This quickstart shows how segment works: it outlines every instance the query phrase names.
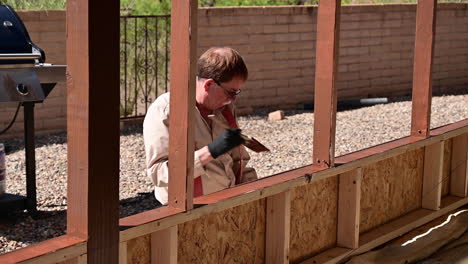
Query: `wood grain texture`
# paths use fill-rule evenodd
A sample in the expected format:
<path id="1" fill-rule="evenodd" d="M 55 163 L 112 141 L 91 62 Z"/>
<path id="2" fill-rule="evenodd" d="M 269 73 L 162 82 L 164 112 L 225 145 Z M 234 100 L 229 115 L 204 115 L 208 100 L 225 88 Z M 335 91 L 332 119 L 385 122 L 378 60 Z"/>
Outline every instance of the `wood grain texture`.
<path id="1" fill-rule="evenodd" d="M 119 246 L 119 264 L 127 264 L 128 260 L 128 252 L 127 241 L 123 242 L 121 242 Z"/>
<path id="2" fill-rule="evenodd" d="M 337 160 L 342 164 L 333 168 L 314 171 L 313 166 L 307 166 L 287 172 L 279 174 L 225 190 L 219 192 L 214 196 L 209 195 L 209 204 L 193 210 L 188 213 L 180 213 L 176 210 L 172 212 L 160 213 L 164 207 L 148 211 L 129 217 L 121 219 L 122 227 L 123 231 L 120 232 L 121 241 L 125 241 L 169 227 L 175 224 L 180 224 L 215 212 L 219 212 L 233 207 L 238 206 L 292 189 L 300 186 L 304 186 L 316 181 L 319 181 L 361 167 L 368 166 L 377 162 L 401 155 L 409 151 L 416 150 L 443 140 L 447 140 L 456 136 L 468 133 L 468 118 L 461 121 L 432 130 L 432 136 L 426 139 L 422 139 L 414 140 L 413 138 L 407 137 L 343 156 Z"/>
<path id="3" fill-rule="evenodd" d="M 154 264 L 164 263 L 167 264 L 177 264 L 177 247 L 178 229 L 176 225 L 171 227 L 151 234 L 151 263 Z"/>
<path id="4" fill-rule="evenodd" d="M 262 199 L 216 213 L 211 214 L 189 222 L 179 225 L 178 244 L 178 263 L 200 263 L 264 263 L 265 255 L 265 230 L 266 226 L 265 219 L 266 201 Z"/>
<path id="5" fill-rule="evenodd" d="M 290 212 L 291 199 L 290 190 L 267 198 L 266 225 L 266 263 L 289 263 L 290 231 Z"/>
<path id="6" fill-rule="evenodd" d="M 434 210 L 438 210 L 440 206 L 442 185 L 443 169 L 444 142 L 442 141 L 425 147 L 424 162 L 423 180 L 422 201 L 422 208 Z"/>
<path id="7" fill-rule="evenodd" d="M 334 166 L 335 152 L 336 114 L 337 106 L 337 90 L 336 83 L 338 71 L 337 69 L 338 65 L 339 51 L 340 16 L 341 0 L 328 0 L 319 2 L 317 18 L 316 64 L 315 72 L 314 111 L 315 120 L 314 124 L 313 147 L 313 164 L 317 166 L 328 168 Z"/>
<path id="8" fill-rule="evenodd" d="M 75 258 L 86 253 L 87 247 L 86 242 L 83 238 L 65 235 L 31 245 L 27 247 L 15 250 L 5 254 L 0 255 L 0 263 L 28 263 L 32 264 L 53 263 Z"/>
<path id="9" fill-rule="evenodd" d="M 371 165 L 363 167 L 363 174 L 361 198 L 361 203 L 360 232 L 362 233 L 421 207 L 421 201 L 423 169 L 424 148 L 419 148 L 394 157 L 383 160 Z"/>
<path id="10" fill-rule="evenodd" d="M 441 196 L 444 197 L 448 195 L 449 194 L 450 186 L 451 165 L 452 149 L 452 145 L 453 139 L 449 139 L 445 141 L 444 146 L 444 154 L 443 165 L 442 186 L 442 192 Z"/>
<path id="11" fill-rule="evenodd" d="M 130 264 L 151 264 L 151 242 L 150 235 L 147 235 L 140 237 L 127 241 L 127 263 Z"/>
<path id="12" fill-rule="evenodd" d="M 432 66 L 434 46 L 436 18 L 437 0 L 419 0 L 417 5 L 416 24 L 416 29 L 413 76 L 412 109 L 411 135 L 418 137 L 428 137 L 430 128 L 431 101 L 432 97 Z"/>
<path id="13" fill-rule="evenodd" d="M 337 176 L 333 176 L 304 186 L 297 187 L 292 191 L 291 204 L 291 228 L 290 251 L 290 263 L 297 263 L 314 255 L 320 252 L 336 245 L 337 229 L 337 213 L 338 193 L 337 195 L 338 183 Z"/>
<path id="14" fill-rule="evenodd" d="M 56 264 L 86 264 L 87 262 L 87 255 L 85 254 L 80 256 L 79 256 L 73 259 L 67 260 L 65 261 L 59 262 Z"/>
<path id="15" fill-rule="evenodd" d="M 467 166 L 468 150 L 468 135 L 464 134 L 453 138 L 451 169 L 450 191 L 451 195 L 454 195 L 460 197 L 467 197 L 468 181 L 468 170 Z"/>
<path id="16" fill-rule="evenodd" d="M 111 0 L 96 1 L 84 0 L 69 0 L 67 4 L 67 40 L 66 44 L 67 72 L 67 120 L 68 168 L 67 201 L 68 205 L 67 216 L 67 234 L 79 236 L 87 239 L 87 263 L 118 263 L 119 235 L 118 223 L 119 219 L 119 174 L 120 102 L 120 70 L 119 66 L 120 50 L 119 38 L 120 30 L 119 2 Z"/>
<path id="17" fill-rule="evenodd" d="M 172 1 L 171 12 L 171 55 L 170 62 L 171 76 L 170 89 L 171 93 L 170 100 L 169 135 L 169 176 L 168 205 L 183 210 L 188 210 L 193 208 L 193 190 L 194 142 L 194 126 L 195 92 L 197 29 L 197 14 L 198 0 L 181 0 L 179 1 Z"/>
<path id="18" fill-rule="evenodd" d="M 448 196 L 442 199 L 440 210 L 436 211 L 424 209 L 419 209 L 398 218 L 361 235 L 360 242 L 360 247 L 354 250 L 347 249 L 336 247 L 328 250 L 301 263 L 302 264 L 318 264 L 316 263 L 329 264 L 341 263 L 346 259 L 354 255 L 359 255 L 387 242 L 429 222 L 436 218 L 464 205 L 468 202 L 468 198 L 463 198 Z"/>
<path id="19" fill-rule="evenodd" d="M 358 167 L 358 169 L 339 175 L 338 216 L 337 245 L 339 246 L 353 249 L 359 247 L 359 235 L 361 191 L 362 173 L 362 169 Z"/>

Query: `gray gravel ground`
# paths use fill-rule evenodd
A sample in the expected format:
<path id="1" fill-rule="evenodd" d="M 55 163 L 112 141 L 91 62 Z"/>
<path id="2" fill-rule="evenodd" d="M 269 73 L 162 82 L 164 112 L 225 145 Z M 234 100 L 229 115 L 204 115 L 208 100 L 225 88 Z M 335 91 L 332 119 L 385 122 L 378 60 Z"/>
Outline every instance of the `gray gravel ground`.
<path id="1" fill-rule="evenodd" d="M 67 164 L 66 156 L 67 146 L 65 133 L 37 138 L 36 156 L 38 209 L 42 212 L 41 219 L 34 220 L 24 212 L 0 217 L 0 254 L 41 241 L 64 234 L 66 227 L 66 186 Z M 250 116 L 240 118 L 240 126 L 246 134 L 253 136 L 271 149 L 270 153 L 252 154 L 251 165 L 257 169 L 259 175 L 263 177 L 309 164 L 311 164 L 313 127 L 313 112 L 301 110 L 286 111 L 286 119 L 279 121 L 266 121 L 268 111 L 264 110 Z M 336 155 L 338 156 L 409 135 L 411 118 L 411 101 L 403 101 L 339 112 L 337 118 Z M 126 128 L 121 135 L 120 185 L 121 217 L 154 208 L 154 202 L 151 196 L 151 183 L 144 173 L 144 150 L 141 125 Z M 433 98 L 431 127 L 436 127 L 462 120 L 468 118 L 468 94 Z M 25 176 L 24 143 L 21 139 L 3 141 L 7 147 L 7 192 L 25 195 Z"/>

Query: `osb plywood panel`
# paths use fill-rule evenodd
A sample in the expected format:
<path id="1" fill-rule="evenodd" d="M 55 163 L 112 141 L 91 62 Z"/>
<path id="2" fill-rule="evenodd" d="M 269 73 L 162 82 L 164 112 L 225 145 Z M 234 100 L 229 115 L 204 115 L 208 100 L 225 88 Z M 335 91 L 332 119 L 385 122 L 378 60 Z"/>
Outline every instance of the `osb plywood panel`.
<path id="1" fill-rule="evenodd" d="M 85 254 L 80 256 L 79 256 L 75 258 L 60 262 L 56 263 L 59 264 L 83 264 L 87 263 L 87 255 Z"/>
<path id="2" fill-rule="evenodd" d="M 363 168 L 363 176 L 361 188 L 360 232 L 362 233 L 398 217 L 421 207 L 422 184 L 424 159 L 424 148 L 420 148 L 376 163 Z"/>
<path id="3" fill-rule="evenodd" d="M 150 264 L 151 262 L 151 242 L 150 235 L 146 235 L 146 236 L 139 237 L 128 241 L 127 244 L 127 258 L 128 264 Z"/>
<path id="4" fill-rule="evenodd" d="M 233 263 L 264 263 L 265 251 L 265 212 L 266 208 L 265 199 L 239 206 L 217 213 L 212 214 L 183 224 L 178 225 L 178 264 L 184 263 L 191 264 L 220 263 L 224 264 Z"/>
<path id="5" fill-rule="evenodd" d="M 445 141 L 444 146 L 444 157 L 443 161 L 442 188 L 442 197 L 443 197 L 449 194 L 450 183 L 451 167 L 452 147 L 452 143 L 453 143 L 452 139 L 450 139 Z"/>
<path id="6" fill-rule="evenodd" d="M 337 191 L 338 185 L 337 177 L 334 176 L 329 178 L 318 181 L 308 185 L 298 187 L 293 190 L 291 195 L 291 220 L 290 253 L 290 259 L 291 263 L 297 263 L 314 255 L 324 250 L 332 247 L 336 245 L 337 220 Z"/>

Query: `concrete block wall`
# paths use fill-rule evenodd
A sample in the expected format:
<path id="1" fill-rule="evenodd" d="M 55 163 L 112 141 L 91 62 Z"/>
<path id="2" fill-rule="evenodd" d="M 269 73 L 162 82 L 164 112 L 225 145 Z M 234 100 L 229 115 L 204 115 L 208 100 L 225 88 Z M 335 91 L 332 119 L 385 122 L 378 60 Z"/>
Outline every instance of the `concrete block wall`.
<path id="1" fill-rule="evenodd" d="M 290 7 L 257 7 L 207 8 L 199 9 L 198 54 L 213 46 L 230 46 L 238 50 L 244 56 L 250 71 L 249 80 L 237 103 L 240 112 L 247 113 L 257 108 L 270 106 L 278 108 L 296 107 L 299 103 L 312 103 L 314 92 L 316 24 L 317 6 L 292 6 Z M 401 5 L 367 5 L 343 6 L 341 10 L 339 71 L 338 78 L 338 99 L 352 99 L 370 97 L 411 95 L 416 11 L 416 6 L 411 4 Z M 468 87 L 468 4 L 458 3 L 456 4 L 439 4 L 438 9 L 433 71 L 433 89 L 435 93 L 445 93 Z M 29 11 L 18 12 L 25 23 L 33 41 L 46 51 L 48 62 L 56 64 L 66 64 L 65 51 L 65 11 Z M 62 131 L 66 130 L 66 86 L 61 82 L 53 91 L 45 102 L 36 107 L 36 126 L 38 134 Z M 0 125 L 5 127 L 14 112 L 14 107 L 0 106 Z M 22 112 L 19 119 L 6 136 L 22 136 Z"/>
<path id="2" fill-rule="evenodd" d="M 316 23 L 317 6 L 297 7 L 235 8 L 201 9 L 199 15 L 199 53 L 212 46 L 232 46 L 240 51 L 246 59 L 250 72 L 249 82 L 238 101 L 238 107 L 247 112 L 259 107 L 270 106 L 281 108 L 293 107 L 301 103 L 312 103 L 314 94 Z M 337 87 L 339 99 L 355 99 L 371 97 L 402 96 L 411 94 L 415 32 L 416 6 L 411 4 L 398 5 L 367 5 L 343 6 L 341 10 L 339 70 Z M 433 73 L 433 93 L 445 93 L 468 87 L 468 4 L 439 4 L 438 8 Z"/>

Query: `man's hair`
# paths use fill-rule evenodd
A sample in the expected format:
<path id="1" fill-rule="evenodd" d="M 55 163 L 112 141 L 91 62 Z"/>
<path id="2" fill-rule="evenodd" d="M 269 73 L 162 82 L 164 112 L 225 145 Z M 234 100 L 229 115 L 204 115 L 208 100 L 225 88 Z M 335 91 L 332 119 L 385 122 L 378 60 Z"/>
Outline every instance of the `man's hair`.
<path id="1" fill-rule="evenodd" d="M 248 71 L 246 66 L 242 58 L 239 53 L 235 50 L 231 48 L 227 47 L 213 47 L 204 52 L 198 60 L 197 65 L 197 76 L 201 78 L 213 79 L 219 82 L 227 82 L 231 81 L 235 77 L 239 77 L 246 81 L 248 77 Z"/>

